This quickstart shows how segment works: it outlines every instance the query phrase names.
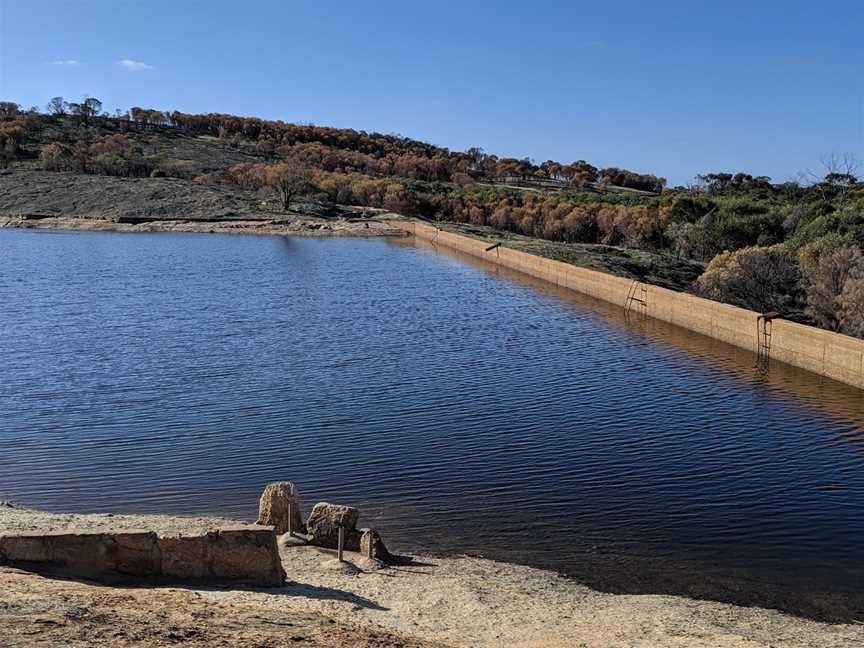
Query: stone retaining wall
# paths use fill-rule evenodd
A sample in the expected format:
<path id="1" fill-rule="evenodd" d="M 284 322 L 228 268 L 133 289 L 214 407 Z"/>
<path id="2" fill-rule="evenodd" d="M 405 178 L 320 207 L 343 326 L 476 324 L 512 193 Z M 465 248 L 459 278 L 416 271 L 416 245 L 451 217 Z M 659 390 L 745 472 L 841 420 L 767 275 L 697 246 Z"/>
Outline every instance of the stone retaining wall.
<path id="1" fill-rule="evenodd" d="M 155 579 L 245 584 L 254 586 L 275 587 L 284 584 L 285 574 L 281 565 L 273 527 L 255 528 L 224 528 L 201 535 L 160 537 L 154 532 L 123 532 L 111 533 L 66 531 L 45 533 L 16 533 L 0 535 L 0 564 L 25 567 L 58 567 L 72 575 L 92 577 L 119 575 Z"/>
<path id="2" fill-rule="evenodd" d="M 420 222 L 403 222 L 401 226 L 417 237 L 485 260 L 596 298 L 619 305 L 623 308 L 633 281 L 619 277 L 536 256 L 501 246 L 487 252 L 488 242 L 444 231 Z M 864 340 L 858 339 L 776 318 L 773 323 L 770 353 L 771 358 L 859 388 L 864 390 Z M 736 307 L 655 286 L 648 286 L 646 315 L 757 353 L 757 313 Z"/>

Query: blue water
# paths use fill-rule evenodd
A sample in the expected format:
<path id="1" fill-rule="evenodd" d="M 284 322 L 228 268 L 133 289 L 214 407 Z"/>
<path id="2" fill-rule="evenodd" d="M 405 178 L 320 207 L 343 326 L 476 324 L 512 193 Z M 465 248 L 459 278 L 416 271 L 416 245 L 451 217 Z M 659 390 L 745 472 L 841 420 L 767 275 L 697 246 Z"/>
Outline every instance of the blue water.
<path id="1" fill-rule="evenodd" d="M 287 478 L 299 484 L 306 507 L 324 499 L 360 506 L 362 524 L 377 526 L 395 550 L 471 553 L 557 569 L 610 591 L 669 592 L 772 606 L 822 618 L 853 617 L 864 611 L 864 399 L 859 391 L 802 376 L 760 380 L 748 373 L 740 353 L 691 335 L 684 350 L 671 327 L 653 333 L 628 328 L 602 309 L 412 244 L 371 240 L 156 234 L 66 233 L 2 230 L 0 239 L 0 498 L 51 510 L 216 514 L 252 520 L 263 484 Z"/>

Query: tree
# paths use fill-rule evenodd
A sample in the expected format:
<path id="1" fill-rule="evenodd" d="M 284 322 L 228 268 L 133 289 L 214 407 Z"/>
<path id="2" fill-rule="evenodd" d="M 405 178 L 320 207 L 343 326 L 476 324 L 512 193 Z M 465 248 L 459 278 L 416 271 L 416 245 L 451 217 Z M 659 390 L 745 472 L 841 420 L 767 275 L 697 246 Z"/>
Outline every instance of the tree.
<path id="1" fill-rule="evenodd" d="M 482 174 L 485 172 L 484 163 L 488 157 L 481 147 L 473 147 L 466 150 L 465 153 L 469 161 L 469 170 L 475 172 Z"/>
<path id="2" fill-rule="evenodd" d="M 310 169 L 305 166 L 293 161 L 289 161 L 269 166 L 267 170 L 267 185 L 274 189 L 279 196 L 284 210 L 289 210 L 292 199 L 313 190 L 314 186 Z"/>
<path id="3" fill-rule="evenodd" d="M 21 143 L 24 139 L 26 134 L 26 121 L 20 118 L 0 122 L 0 167 L 7 168 L 12 160 L 16 159 Z"/>
<path id="4" fill-rule="evenodd" d="M 814 173 L 808 174 L 815 180 L 813 187 L 822 197 L 826 201 L 835 201 L 841 209 L 846 203 L 851 189 L 858 183 L 857 172 L 860 165 L 854 154 L 847 153 L 842 155 L 833 154 L 821 160 L 825 173 L 824 177 L 820 181 Z"/>
<path id="5" fill-rule="evenodd" d="M 61 143 L 56 142 L 43 145 L 41 148 L 39 158 L 44 164 L 47 170 L 60 171 L 74 169 L 76 164 L 70 147 Z"/>
<path id="6" fill-rule="evenodd" d="M 18 104 L 14 102 L 8 101 L 0 101 L 0 118 L 11 118 L 15 117 L 19 114 L 20 108 Z"/>
<path id="7" fill-rule="evenodd" d="M 599 176 L 599 172 L 597 168 L 583 160 L 578 160 L 569 165 L 564 168 L 564 172 L 570 183 L 577 188 L 584 188 L 598 180 Z"/>
<path id="8" fill-rule="evenodd" d="M 805 266 L 807 282 L 806 292 L 807 306 L 806 311 L 819 326 L 835 331 L 840 331 L 843 315 L 843 297 L 847 283 L 851 281 L 864 279 L 864 256 L 857 247 L 847 246 L 822 255 Z"/>
<path id="9" fill-rule="evenodd" d="M 256 144 L 256 150 L 263 155 L 268 160 L 273 159 L 276 148 L 276 143 L 272 138 L 260 137 Z"/>
<path id="10" fill-rule="evenodd" d="M 3 137 L 5 136 L 0 132 L 0 168 L 4 169 L 8 168 L 10 162 L 16 158 L 16 148 L 14 143 L 10 139 Z"/>
<path id="11" fill-rule="evenodd" d="M 783 312 L 796 305 L 799 288 L 800 272 L 794 258 L 780 244 L 769 247 L 749 247 L 733 252 L 724 252 L 712 259 L 705 271 L 697 280 L 696 291 L 701 296 L 760 312 L 776 311 Z"/>
<path id="12" fill-rule="evenodd" d="M 841 316 L 840 323 L 842 332 L 849 335 L 864 338 L 864 278 L 860 278 L 847 281 L 847 282 L 840 300 L 841 310 Z"/>
<path id="13" fill-rule="evenodd" d="M 82 103 L 72 103 L 67 105 L 71 113 L 81 117 L 84 124 L 86 125 L 92 117 L 99 115 L 102 109 L 102 102 L 95 98 L 86 96 Z"/>

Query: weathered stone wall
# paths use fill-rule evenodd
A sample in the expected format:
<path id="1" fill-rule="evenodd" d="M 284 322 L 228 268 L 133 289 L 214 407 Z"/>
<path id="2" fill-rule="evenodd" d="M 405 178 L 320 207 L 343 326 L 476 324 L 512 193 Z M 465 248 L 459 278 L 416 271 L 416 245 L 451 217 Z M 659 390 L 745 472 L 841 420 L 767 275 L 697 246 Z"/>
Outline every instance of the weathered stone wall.
<path id="1" fill-rule="evenodd" d="M 488 242 L 444 231 L 420 222 L 405 222 L 402 226 L 417 237 L 488 261 L 599 299 L 624 306 L 633 281 L 502 247 L 487 252 Z M 864 341 L 835 333 L 778 319 L 773 321 L 770 358 L 864 389 Z M 751 351 L 757 352 L 757 313 L 751 311 L 654 286 L 648 286 L 647 312 L 649 316 Z"/>
<path id="2" fill-rule="evenodd" d="M 285 579 L 272 526 L 258 529 L 242 528 L 224 528 L 201 535 L 160 537 L 154 532 L 123 532 L 111 533 L 66 531 L 43 533 L 16 533 L 0 535 L 0 564 L 15 566 L 33 566 L 58 567 L 72 575 L 92 577 L 119 575 L 156 579 L 236 583 L 269 587 L 282 585 Z"/>

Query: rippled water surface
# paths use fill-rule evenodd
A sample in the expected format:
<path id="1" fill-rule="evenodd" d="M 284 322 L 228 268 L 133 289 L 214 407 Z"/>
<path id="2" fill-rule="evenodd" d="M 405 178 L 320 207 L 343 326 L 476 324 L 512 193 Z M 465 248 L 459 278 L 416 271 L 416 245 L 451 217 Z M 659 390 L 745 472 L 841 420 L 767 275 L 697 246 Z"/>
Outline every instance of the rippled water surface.
<path id="1" fill-rule="evenodd" d="M 777 366 L 766 380 L 755 375 L 749 354 L 655 323 L 625 323 L 619 309 L 556 292 L 431 249 L 387 241 L 196 235 L 136 235 L 0 231 L 0 499 L 63 511 L 133 511 L 254 517 L 262 485 L 285 478 L 298 482 L 307 505 L 323 499 L 358 505 L 364 524 L 378 526 L 395 549 L 472 553 L 559 569 L 609 591 L 680 593 L 773 606 L 822 617 L 854 617 L 864 612 L 864 397 L 856 390 Z"/>

